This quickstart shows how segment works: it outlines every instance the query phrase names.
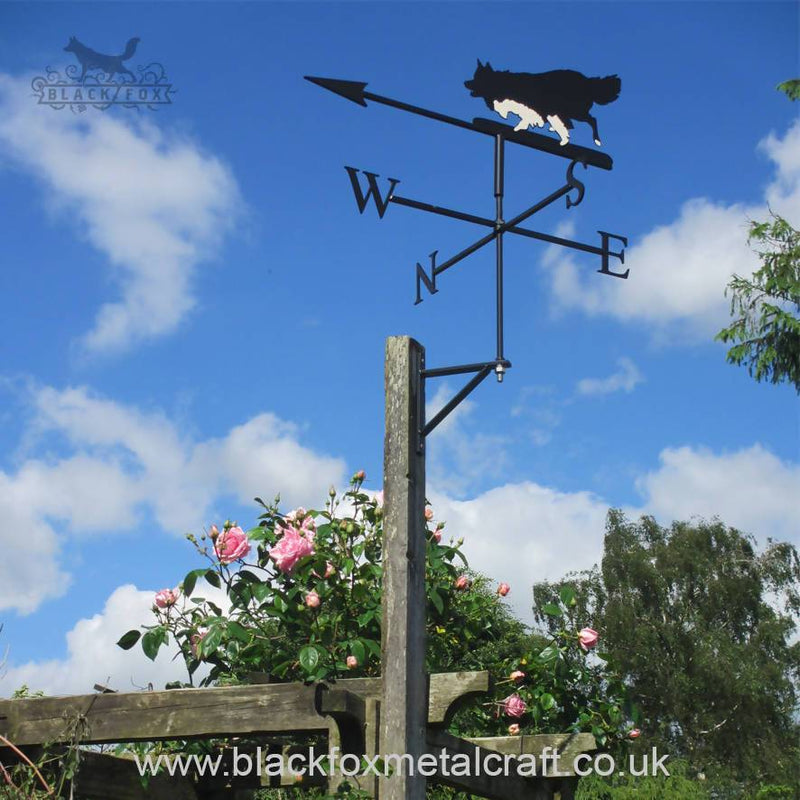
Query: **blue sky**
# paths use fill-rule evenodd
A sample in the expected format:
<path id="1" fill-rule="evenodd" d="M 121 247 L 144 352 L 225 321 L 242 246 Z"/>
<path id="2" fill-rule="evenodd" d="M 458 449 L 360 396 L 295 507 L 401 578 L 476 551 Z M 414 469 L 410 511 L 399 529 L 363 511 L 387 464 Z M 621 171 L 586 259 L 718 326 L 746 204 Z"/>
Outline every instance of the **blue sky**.
<path id="1" fill-rule="evenodd" d="M 344 164 L 400 179 L 398 194 L 483 215 L 493 215 L 491 140 L 374 104 L 363 109 L 302 80 L 306 74 L 369 82 L 368 90 L 463 118 L 492 114 L 463 87 L 480 57 L 499 69 L 534 72 L 565 68 L 623 79 L 619 101 L 594 110 L 614 171 L 577 170 L 587 189 L 583 204 L 568 211 L 560 201 L 538 215 L 530 226 L 596 244 L 600 229 L 628 236 L 628 282 L 597 275 L 598 259 L 506 237 L 506 354 L 514 364 L 502 386 L 489 380 L 429 439 L 428 494 L 452 535 L 465 537 L 473 566 L 513 585 L 508 601 L 529 617 L 531 582 L 591 566 L 601 555 L 605 511 L 611 506 L 670 520 L 715 516 L 756 536 L 799 542 L 800 462 L 797 397 L 793 389 L 755 384 L 743 370 L 729 366 L 713 336 L 729 319 L 724 288 L 732 273 L 749 274 L 758 263 L 745 244 L 748 221 L 774 210 L 800 223 L 800 131 L 796 108 L 773 87 L 798 72 L 798 6 L 794 3 L 359 3 L 0 4 L 0 206 L 3 222 L 0 281 L 8 321 L 0 345 L 0 541 L 0 655 L 7 650 L 0 695 L 23 683 L 50 691 L 88 691 L 98 679 L 122 688 L 173 678 L 175 666 L 114 649 L 119 634 L 147 619 L 153 591 L 176 584 L 197 561 L 182 535 L 231 516 L 249 527 L 257 514 L 250 497 L 283 495 L 285 508 L 319 505 L 328 486 L 363 468 L 373 489 L 381 485 L 384 341 L 388 335 L 411 334 L 425 345 L 430 367 L 494 357 L 494 256 L 489 247 L 439 277 L 439 293 L 415 308 L 414 264 L 438 248 L 441 261 L 483 234 L 467 224 L 393 206 L 381 221 L 372 208 L 358 215 Z M 175 89 L 170 107 L 76 112 L 36 106 L 30 79 L 77 62 L 62 49 L 72 35 L 102 53 L 120 53 L 131 36 L 142 39 L 129 67 L 160 61 Z M 511 216 L 562 185 L 567 161 L 508 145 L 505 211 Z M 428 385 L 432 408 L 460 388 L 451 378 Z M 572 142 L 592 147 L 589 126 L 576 122 Z"/>

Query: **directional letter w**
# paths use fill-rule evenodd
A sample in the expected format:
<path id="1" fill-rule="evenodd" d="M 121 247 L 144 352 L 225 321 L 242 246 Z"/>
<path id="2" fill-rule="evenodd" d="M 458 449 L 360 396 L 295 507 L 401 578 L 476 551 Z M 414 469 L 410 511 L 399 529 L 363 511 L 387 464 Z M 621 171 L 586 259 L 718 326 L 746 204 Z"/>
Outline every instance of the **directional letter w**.
<path id="1" fill-rule="evenodd" d="M 349 175 L 357 203 L 360 213 L 363 213 L 371 197 L 373 198 L 378 212 L 379 218 L 383 217 L 393 194 L 395 187 L 400 181 L 389 177 L 389 190 L 385 198 L 382 197 L 376 180 L 380 175 L 365 171 L 363 172 L 367 176 L 368 190 L 365 195 L 362 191 L 360 182 L 357 176 L 359 169 L 347 166 L 345 168 Z"/>

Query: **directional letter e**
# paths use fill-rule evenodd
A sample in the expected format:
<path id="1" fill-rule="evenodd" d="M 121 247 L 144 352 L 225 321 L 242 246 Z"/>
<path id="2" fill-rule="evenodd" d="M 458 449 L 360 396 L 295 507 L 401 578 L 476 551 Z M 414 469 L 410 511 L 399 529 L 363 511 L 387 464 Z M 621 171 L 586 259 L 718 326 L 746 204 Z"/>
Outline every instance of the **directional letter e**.
<path id="1" fill-rule="evenodd" d="M 378 212 L 379 218 L 382 218 L 387 210 L 388 204 L 392 197 L 395 187 L 400 181 L 392 178 L 388 178 L 390 185 L 389 190 L 385 198 L 382 197 L 376 180 L 380 175 L 365 171 L 363 173 L 367 176 L 368 190 L 365 195 L 362 191 L 360 182 L 357 176 L 359 169 L 347 166 L 345 168 L 349 175 L 356 200 L 360 213 L 363 213 L 371 197 L 373 198 Z"/>

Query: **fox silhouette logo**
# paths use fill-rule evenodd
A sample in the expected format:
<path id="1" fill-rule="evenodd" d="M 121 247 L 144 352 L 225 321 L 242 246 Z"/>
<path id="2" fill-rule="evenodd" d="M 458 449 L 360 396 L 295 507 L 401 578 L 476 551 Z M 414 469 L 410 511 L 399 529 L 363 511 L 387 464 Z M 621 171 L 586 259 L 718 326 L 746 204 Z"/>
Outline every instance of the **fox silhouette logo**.
<path id="1" fill-rule="evenodd" d="M 473 78 L 465 82 L 465 87 L 470 90 L 471 96 L 483 98 L 489 108 L 497 112 L 505 120 L 510 112 L 521 119 L 513 130 L 522 132 L 530 127 L 537 128 L 549 123 L 549 129 L 559 135 L 561 145 L 568 144 L 574 120 L 586 122 L 591 126 L 595 144 L 601 146 L 596 119 L 589 113 L 593 104 L 606 105 L 618 99 L 622 80 L 616 75 L 602 77 L 587 77 L 575 70 L 558 70 L 536 74 L 494 70 L 489 62 L 482 64 L 479 59 Z"/>
<path id="2" fill-rule="evenodd" d="M 133 73 L 123 65 L 123 62 L 133 57 L 140 39 L 139 37 L 134 37 L 128 40 L 124 52 L 119 55 L 106 55 L 93 50 L 80 42 L 76 37 L 71 36 L 68 45 L 64 47 L 65 51 L 74 53 L 80 64 L 82 69 L 79 80 L 83 82 L 89 70 L 98 69 L 105 73 L 111 78 L 117 73 L 126 74 L 133 78 Z"/>

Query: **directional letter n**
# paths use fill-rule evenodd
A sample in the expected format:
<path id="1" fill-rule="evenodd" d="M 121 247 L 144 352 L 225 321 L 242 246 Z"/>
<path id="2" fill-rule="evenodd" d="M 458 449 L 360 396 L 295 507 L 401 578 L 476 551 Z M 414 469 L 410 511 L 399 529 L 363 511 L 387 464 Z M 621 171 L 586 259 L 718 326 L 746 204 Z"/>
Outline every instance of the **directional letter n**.
<path id="1" fill-rule="evenodd" d="M 395 187 L 400 181 L 389 177 L 389 190 L 385 198 L 382 197 L 376 180 L 380 175 L 365 171 L 363 173 L 367 176 L 368 188 L 366 194 L 363 193 L 359 179 L 357 176 L 359 169 L 347 166 L 345 168 L 349 175 L 356 200 L 360 213 L 363 213 L 371 197 L 373 198 L 378 212 L 379 218 L 383 218 L 393 194 Z"/>
<path id="2" fill-rule="evenodd" d="M 434 251 L 429 257 L 431 262 L 431 273 L 429 277 L 420 263 L 416 263 L 416 287 L 417 291 L 415 305 L 420 303 L 422 300 L 420 289 L 420 281 L 422 281 L 430 294 L 437 293 L 436 284 L 436 266 L 435 261 L 438 251 Z"/>

